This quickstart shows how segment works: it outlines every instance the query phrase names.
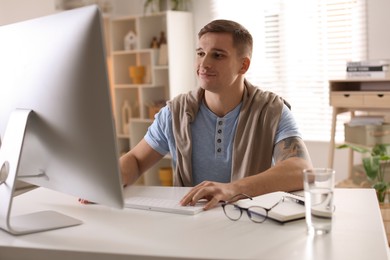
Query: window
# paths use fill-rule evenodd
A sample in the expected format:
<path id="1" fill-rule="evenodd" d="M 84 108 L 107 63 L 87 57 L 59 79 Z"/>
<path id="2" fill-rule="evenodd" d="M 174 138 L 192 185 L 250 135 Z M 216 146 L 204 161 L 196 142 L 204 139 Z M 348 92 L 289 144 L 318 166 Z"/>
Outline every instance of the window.
<path id="1" fill-rule="evenodd" d="M 269 0 L 265 1 L 251 0 L 213 0 L 213 8 L 214 18 L 231 19 L 243 24 L 252 34 L 254 41 L 254 48 L 251 66 L 246 76 L 249 81 L 263 89 L 272 91 L 284 97 L 292 106 L 292 111 L 297 121 L 305 140 L 322 141 L 330 141 L 330 134 L 332 109 L 329 105 L 329 93 L 328 80 L 341 78 L 345 77 L 345 66 L 347 61 L 366 59 L 367 52 L 366 41 L 366 27 L 365 0 Z M 344 141 L 343 123 L 349 119 L 347 115 L 341 115 L 338 121 L 336 141 Z"/>

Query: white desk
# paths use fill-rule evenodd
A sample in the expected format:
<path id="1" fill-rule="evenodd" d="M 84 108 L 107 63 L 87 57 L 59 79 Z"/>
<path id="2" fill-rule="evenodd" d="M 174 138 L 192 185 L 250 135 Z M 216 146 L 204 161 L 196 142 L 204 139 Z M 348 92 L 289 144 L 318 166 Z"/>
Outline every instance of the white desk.
<path id="1" fill-rule="evenodd" d="M 373 189 L 336 189 L 335 196 L 336 213 L 332 232 L 324 236 L 313 238 L 306 235 L 305 220 L 300 220 L 282 225 L 268 220 L 261 224 L 252 223 L 245 214 L 236 222 L 228 220 L 220 207 L 194 216 L 179 215 L 131 209 L 117 210 L 98 205 L 80 205 L 76 198 L 40 188 L 17 197 L 14 201 L 14 212 L 21 213 L 48 209 L 57 211 L 83 220 L 84 224 L 74 227 L 15 237 L 0 230 L 0 259 L 56 259 L 84 259 L 177 259 L 181 258 L 192 259 L 305 259 L 355 259 L 363 259 L 388 260 L 388 247 L 379 207 Z"/>

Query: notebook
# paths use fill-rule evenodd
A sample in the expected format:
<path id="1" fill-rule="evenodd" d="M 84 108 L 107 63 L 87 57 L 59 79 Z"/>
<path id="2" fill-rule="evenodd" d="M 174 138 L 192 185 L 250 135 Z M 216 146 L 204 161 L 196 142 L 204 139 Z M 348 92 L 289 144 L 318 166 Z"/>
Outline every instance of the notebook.
<path id="1" fill-rule="evenodd" d="M 172 213 L 188 215 L 194 215 L 198 213 L 203 211 L 204 204 L 202 201 L 194 206 L 181 206 L 179 203 L 183 196 L 192 188 L 188 187 L 175 187 L 153 186 L 131 186 L 124 189 L 124 198 L 125 208 L 130 208 L 139 209 Z"/>
<path id="2" fill-rule="evenodd" d="M 284 196 L 288 198 L 286 199 L 271 210 L 270 210 L 268 214 L 268 218 L 272 219 L 281 223 L 287 222 L 304 218 L 305 214 L 304 197 L 302 196 L 280 191 L 264 194 L 253 198 L 253 200 L 247 199 L 240 200 L 234 203 L 243 208 L 248 208 L 251 206 L 260 206 L 269 209 L 278 202 L 279 202 Z"/>

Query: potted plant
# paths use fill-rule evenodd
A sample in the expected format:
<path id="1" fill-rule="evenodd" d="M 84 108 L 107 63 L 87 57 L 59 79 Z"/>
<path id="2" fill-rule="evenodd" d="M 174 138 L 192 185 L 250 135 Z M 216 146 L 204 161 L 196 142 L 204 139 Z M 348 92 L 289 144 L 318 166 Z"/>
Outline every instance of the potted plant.
<path id="1" fill-rule="evenodd" d="M 145 0 L 144 3 L 144 15 L 148 10 L 152 13 L 158 12 L 164 10 L 168 10 L 183 11 L 187 10 L 189 0 Z"/>
<path id="2" fill-rule="evenodd" d="M 390 145 L 381 144 L 377 144 L 371 148 L 371 149 L 352 144 L 344 144 L 337 147 L 338 148 L 350 148 L 354 151 L 358 152 L 362 154 L 369 154 L 369 156 L 362 158 L 363 167 L 368 178 L 369 179 L 374 182 L 373 187 L 376 191 L 379 202 L 384 202 L 387 191 L 390 185 L 384 178 L 386 168 L 390 165 L 390 158 L 387 148 Z"/>
<path id="3" fill-rule="evenodd" d="M 151 13 L 155 13 L 160 11 L 160 0 L 145 0 L 144 3 L 144 13 L 145 15 L 148 9 Z"/>

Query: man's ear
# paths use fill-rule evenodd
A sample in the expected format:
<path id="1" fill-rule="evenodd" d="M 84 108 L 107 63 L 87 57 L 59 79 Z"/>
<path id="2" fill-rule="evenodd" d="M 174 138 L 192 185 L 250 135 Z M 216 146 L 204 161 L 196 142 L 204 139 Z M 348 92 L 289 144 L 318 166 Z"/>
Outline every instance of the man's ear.
<path id="1" fill-rule="evenodd" d="M 249 57 L 245 57 L 244 59 L 243 57 L 241 69 L 240 68 L 239 73 L 244 74 L 246 73 L 249 68 L 250 64 L 251 61 Z"/>

